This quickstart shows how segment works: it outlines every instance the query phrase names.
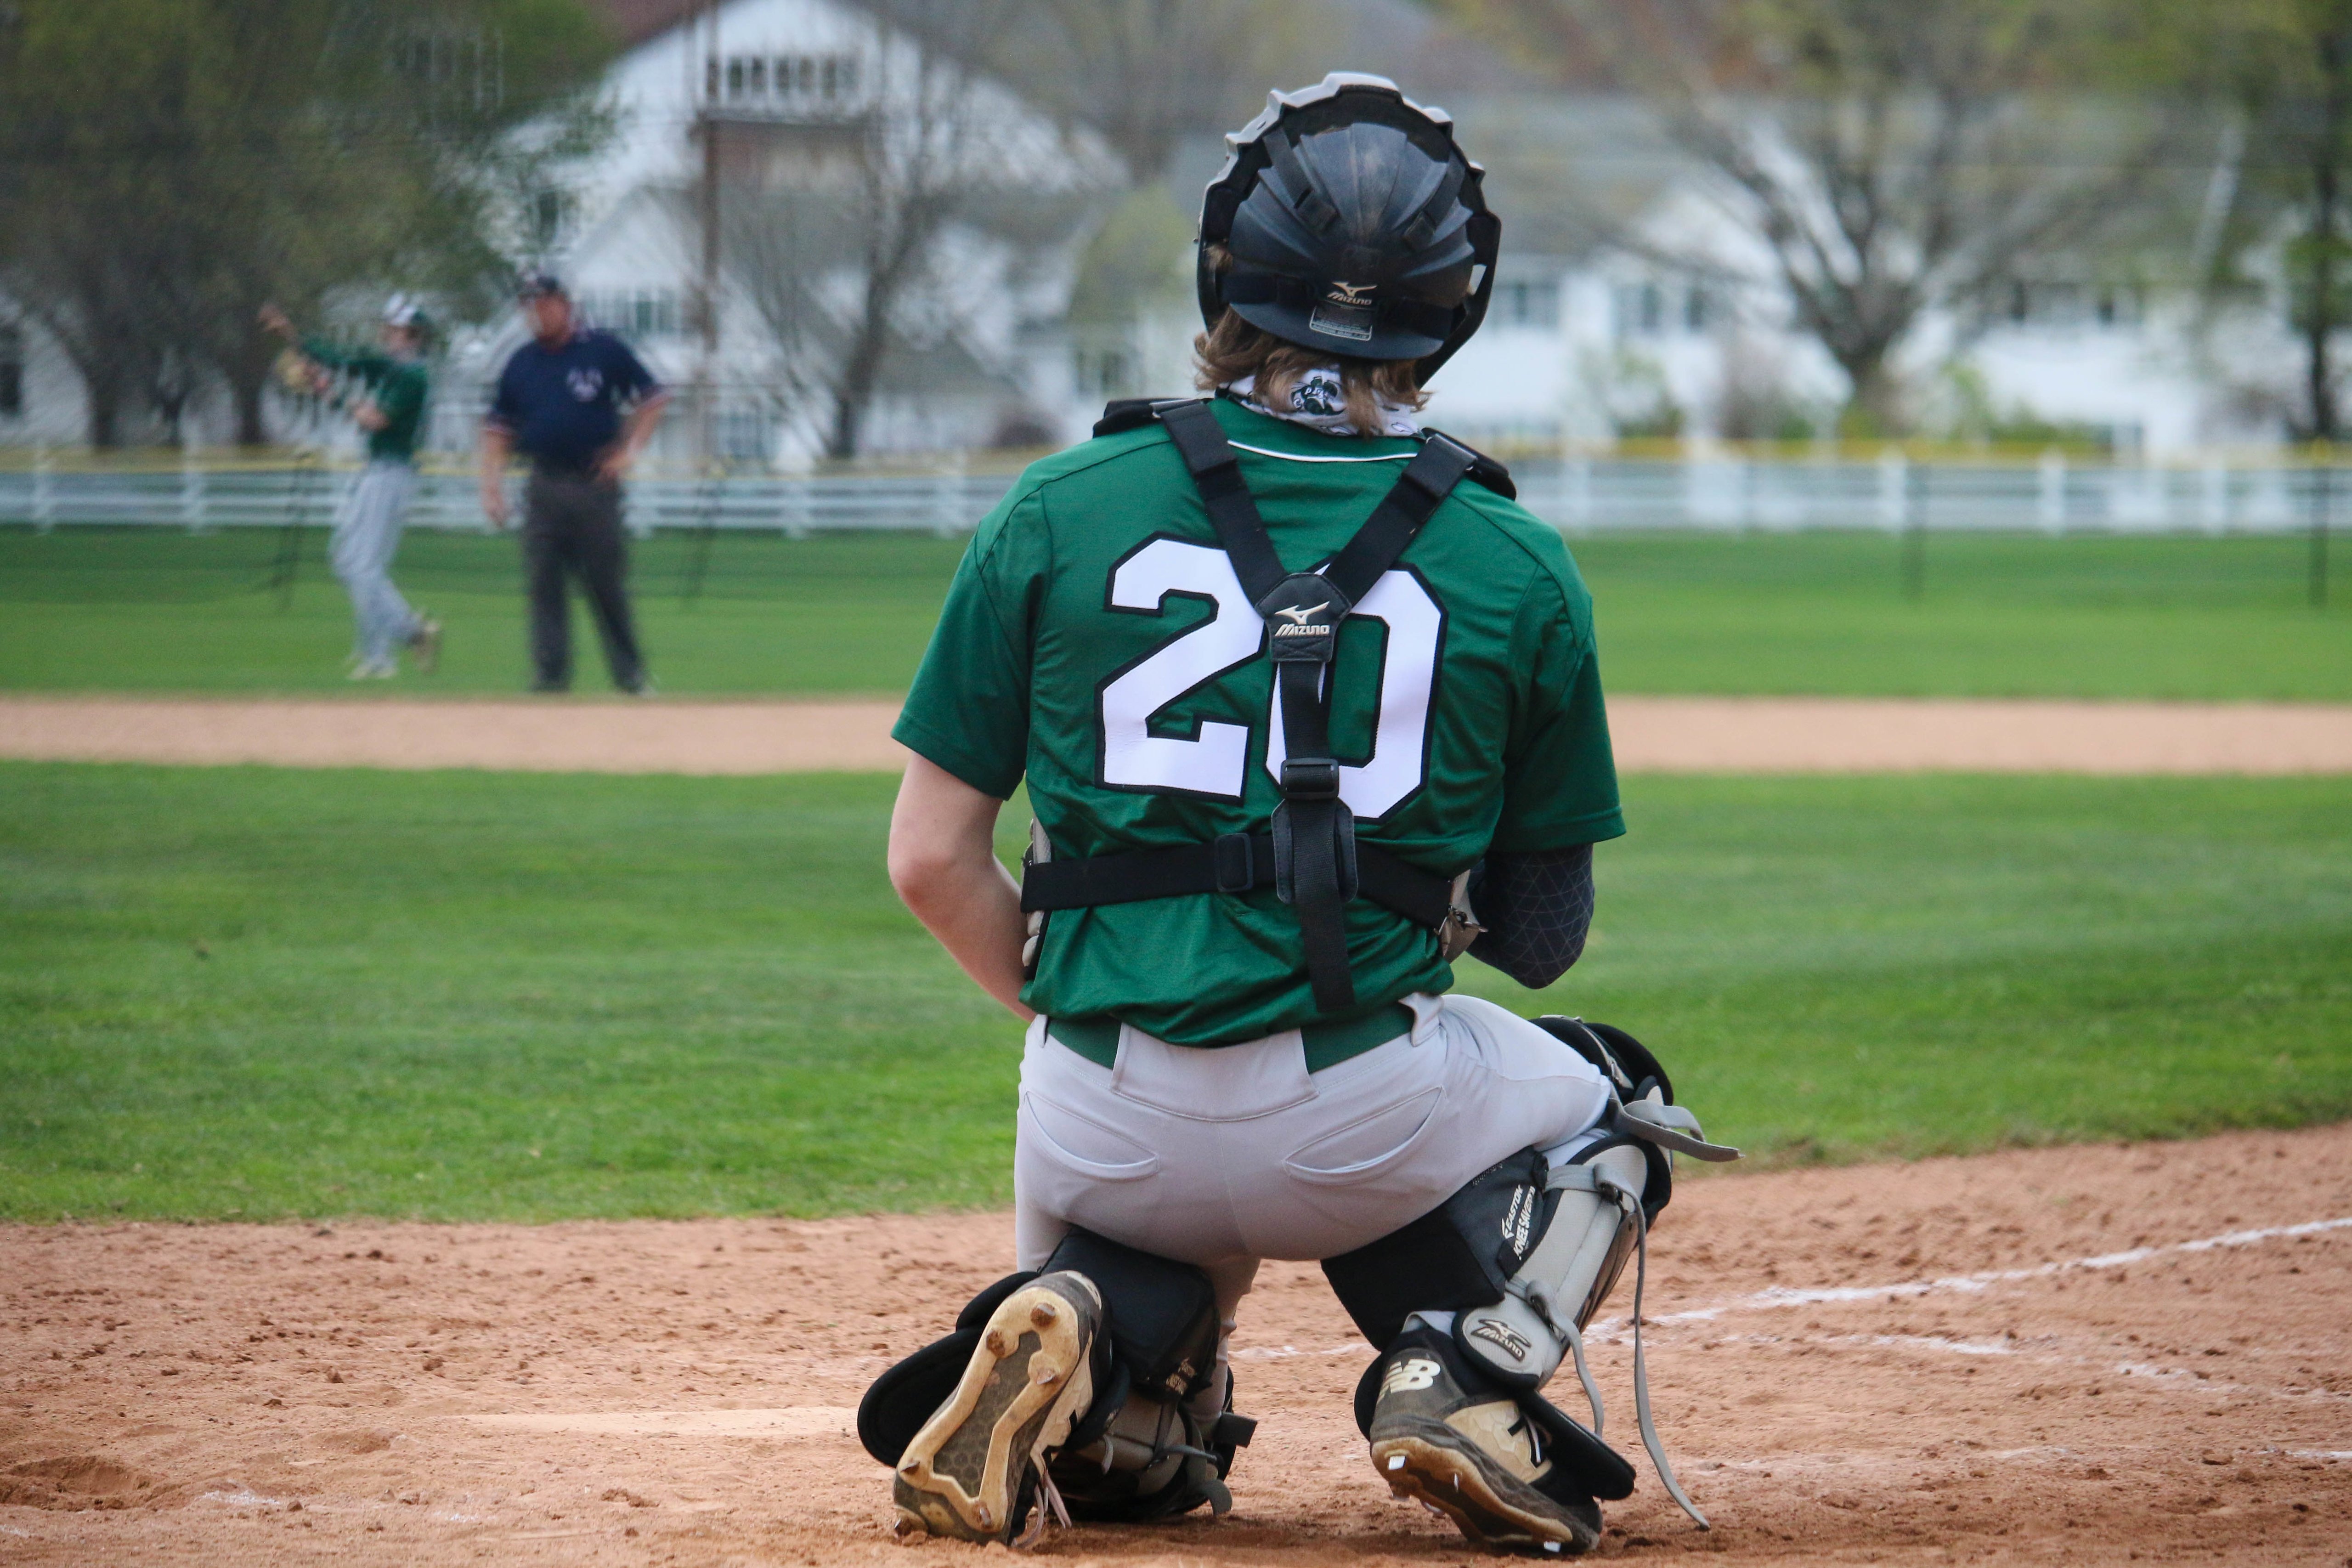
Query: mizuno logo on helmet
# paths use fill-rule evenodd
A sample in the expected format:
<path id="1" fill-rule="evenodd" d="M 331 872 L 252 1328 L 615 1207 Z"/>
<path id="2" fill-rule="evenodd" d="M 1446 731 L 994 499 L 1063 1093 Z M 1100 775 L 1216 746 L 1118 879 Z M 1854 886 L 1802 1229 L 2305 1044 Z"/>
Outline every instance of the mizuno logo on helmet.
<path id="1" fill-rule="evenodd" d="M 1378 286 L 1373 284 L 1360 285 L 1344 282 L 1334 282 L 1325 299 L 1332 303 L 1355 308 L 1370 308 L 1374 302 L 1371 297 Z"/>

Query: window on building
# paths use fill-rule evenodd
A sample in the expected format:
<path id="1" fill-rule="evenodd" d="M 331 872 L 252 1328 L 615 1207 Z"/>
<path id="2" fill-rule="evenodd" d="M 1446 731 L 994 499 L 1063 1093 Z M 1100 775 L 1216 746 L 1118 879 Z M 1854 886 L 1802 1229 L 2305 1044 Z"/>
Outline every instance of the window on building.
<path id="1" fill-rule="evenodd" d="M 1551 330 L 1559 325 L 1559 284 L 1551 280 L 1507 279 L 1497 281 L 1490 306 L 1490 316 L 1499 325 Z"/>
<path id="2" fill-rule="evenodd" d="M 1657 335 L 1664 331 L 1665 313 L 1665 292 L 1655 281 L 1621 286 L 1614 290 L 1613 299 L 1616 332 L 1619 337 Z"/>
<path id="3" fill-rule="evenodd" d="M 707 94 L 716 99 L 723 89 L 726 100 L 737 102 L 800 100 L 839 104 L 856 98 L 861 65 L 854 55 L 757 55 L 730 56 L 723 64 L 714 59 L 708 67 Z"/>
<path id="4" fill-rule="evenodd" d="M 22 328 L 14 322 L 0 322 L 0 418 L 18 418 L 24 412 L 24 374 L 25 340 Z"/>
<path id="5" fill-rule="evenodd" d="M 731 461 L 763 462 L 770 457 L 773 423 L 762 411 L 735 409 L 723 411 L 718 422 L 717 441 L 719 456 Z"/>
<path id="6" fill-rule="evenodd" d="M 678 293 L 669 289 L 582 290 L 574 300 L 588 322 L 634 340 L 674 336 L 680 331 L 681 307 Z"/>
<path id="7" fill-rule="evenodd" d="M 2068 329 L 2130 330 L 2140 326 L 2144 311 L 2144 296 L 2138 287 L 2128 284 L 2093 284 L 2072 280 L 2011 279 L 2000 312 L 2011 326 Z"/>
<path id="8" fill-rule="evenodd" d="M 1683 324 L 1685 331 L 1694 333 L 1703 332 L 1707 329 L 1713 314 L 1714 303 L 1707 289 L 1704 286 L 1693 285 L 1686 291 L 1684 298 Z"/>
<path id="9" fill-rule="evenodd" d="M 562 234 L 572 214 L 572 206 L 571 195 L 559 189 L 546 188 L 535 193 L 531 206 L 531 220 L 537 249 L 543 252 L 552 247 Z"/>

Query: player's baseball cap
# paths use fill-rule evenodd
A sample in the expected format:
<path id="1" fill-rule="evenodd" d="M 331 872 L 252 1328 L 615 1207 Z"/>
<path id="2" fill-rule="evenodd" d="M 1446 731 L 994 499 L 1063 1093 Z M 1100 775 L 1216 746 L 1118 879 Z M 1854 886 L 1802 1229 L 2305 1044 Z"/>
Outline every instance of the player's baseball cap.
<path id="1" fill-rule="evenodd" d="M 519 300 L 526 301 L 542 297 L 566 295 L 566 290 L 561 279 L 552 272 L 539 268 L 527 268 L 519 276 L 517 291 Z"/>
<path id="2" fill-rule="evenodd" d="M 422 332 L 429 331 L 433 324 L 429 316 L 419 300 L 407 293 L 396 293 L 387 300 L 382 319 L 385 325 Z"/>

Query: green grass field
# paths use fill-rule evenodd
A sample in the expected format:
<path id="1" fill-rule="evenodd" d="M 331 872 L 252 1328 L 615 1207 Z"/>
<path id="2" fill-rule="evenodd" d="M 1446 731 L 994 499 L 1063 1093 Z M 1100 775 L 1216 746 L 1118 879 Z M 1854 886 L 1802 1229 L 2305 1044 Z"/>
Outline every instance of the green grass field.
<path id="1" fill-rule="evenodd" d="M 973 993 L 894 900 L 880 871 L 891 780 L 861 776 L 733 780 L 340 773 L 0 764 L 0 1214 L 210 1217 L 359 1213 L 478 1218 L 768 1211 L 803 1215 L 1005 1201 L 1018 1030 Z M 1539 1002 L 1466 961 L 1463 984 L 1503 1000 L 1620 1021 L 1658 1047 L 1712 1131 L 1782 1163 L 2300 1122 L 2352 1115 L 2352 788 L 2342 782 L 1944 778 L 1820 780 L 1629 779 L 1631 837 L 1601 852 L 1601 914 L 1587 961 Z"/>
<path id="2" fill-rule="evenodd" d="M 2143 539 L 1937 536 L 1928 542 L 1925 595 L 1915 604 L 1900 595 L 1895 541 L 1871 533 L 1765 536 L 1596 536 L 1572 545 L 1595 590 L 1605 673 L 1613 691 L 2352 700 L 2352 584 L 2323 614 L 2305 605 L 2305 542 L 2296 538 Z M 286 539 L 275 530 L 194 536 L 162 531 L 0 529 L 0 689 L 342 692 L 349 611 L 320 561 L 324 535 L 309 530 L 290 592 L 270 589 Z M 636 576 L 645 639 L 664 689 L 674 694 L 898 692 L 911 677 L 962 542 L 891 535 L 792 542 L 771 536 L 724 537 L 712 544 L 695 595 L 696 542 L 666 535 L 638 549 Z M 398 578 L 450 627 L 446 666 L 437 677 L 366 686 L 364 693 L 512 693 L 525 682 L 522 626 L 512 540 L 415 532 L 404 542 Z M 578 689 L 603 689 L 602 665 L 583 637 Z"/>

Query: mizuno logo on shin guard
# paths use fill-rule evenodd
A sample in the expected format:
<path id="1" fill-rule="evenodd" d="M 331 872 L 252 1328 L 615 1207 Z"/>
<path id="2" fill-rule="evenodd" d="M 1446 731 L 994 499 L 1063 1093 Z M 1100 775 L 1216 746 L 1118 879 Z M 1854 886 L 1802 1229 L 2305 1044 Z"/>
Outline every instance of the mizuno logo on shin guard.
<path id="1" fill-rule="evenodd" d="M 1530 1341 L 1506 1323 L 1495 1318 L 1481 1318 L 1475 1321 L 1468 1331 L 1469 1337 L 1486 1341 L 1493 1344 L 1516 1362 L 1525 1362 L 1532 1346 Z"/>

